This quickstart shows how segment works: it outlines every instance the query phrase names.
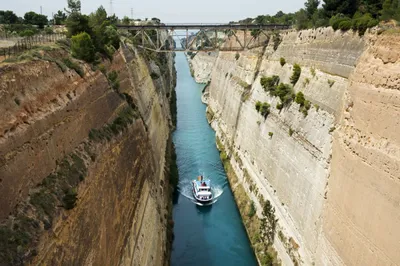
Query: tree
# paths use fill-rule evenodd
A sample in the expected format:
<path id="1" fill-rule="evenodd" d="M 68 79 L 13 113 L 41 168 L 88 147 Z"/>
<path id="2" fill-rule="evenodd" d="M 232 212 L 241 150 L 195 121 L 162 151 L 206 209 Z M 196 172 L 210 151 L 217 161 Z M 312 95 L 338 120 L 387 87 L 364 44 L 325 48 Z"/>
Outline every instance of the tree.
<path id="1" fill-rule="evenodd" d="M 18 22 L 18 18 L 16 14 L 12 11 L 7 10 L 7 11 L 0 10 L 0 24 L 14 24 Z"/>
<path id="2" fill-rule="evenodd" d="M 75 13 L 80 13 L 81 11 L 81 1 L 79 0 L 67 0 L 69 10 L 65 9 L 65 10 L 68 14 Z"/>
<path id="3" fill-rule="evenodd" d="M 300 77 L 301 73 L 301 69 L 300 65 L 296 64 L 294 64 L 293 69 L 293 73 L 291 77 L 290 76 L 290 80 L 293 85 L 294 86 L 297 82 Z"/>
<path id="4" fill-rule="evenodd" d="M 43 28 L 48 22 L 47 16 L 35 13 L 36 12 L 31 11 L 26 13 L 25 12 L 24 19 L 26 24 L 37 25 L 40 27 L 38 28 Z"/>
<path id="5" fill-rule="evenodd" d="M 92 40 L 89 34 L 85 32 L 76 35 L 71 38 L 71 46 L 72 56 L 76 58 L 84 60 L 88 62 L 93 62 L 95 58 L 95 48 L 93 44 Z"/>
<path id="6" fill-rule="evenodd" d="M 266 244 L 271 245 L 273 244 L 276 230 L 276 226 L 279 219 L 275 219 L 275 209 L 271 204 L 269 200 L 267 200 L 264 205 L 263 208 L 263 216 L 264 216 L 261 220 L 260 230 L 261 234 L 261 237 L 264 243 L 268 243 Z"/>
<path id="7" fill-rule="evenodd" d="M 54 16 L 54 24 L 56 25 L 60 25 L 64 24 L 67 18 L 66 12 L 65 14 L 63 11 L 59 10 Z"/>
<path id="8" fill-rule="evenodd" d="M 296 28 L 299 30 L 307 29 L 310 25 L 309 25 L 310 20 L 309 20 L 307 12 L 303 9 L 300 9 L 299 11 L 295 13 L 296 23 Z"/>
<path id="9" fill-rule="evenodd" d="M 357 0 L 324 0 L 323 8 L 327 16 L 330 17 L 340 13 L 345 15 L 352 16 L 357 10 Z"/>
<path id="10" fill-rule="evenodd" d="M 308 18 L 311 18 L 313 15 L 317 10 L 320 3 L 320 1 L 318 0 L 307 0 L 305 3 L 305 10 L 307 14 Z"/>
<path id="11" fill-rule="evenodd" d="M 89 26 L 89 18 L 87 15 L 83 15 L 77 12 L 76 12 L 69 14 L 69 15 L 66 21 L 66 26 L 68 30 L 68 36 L 70 37 L 79 33 L 84 32 L 91 33 L 91 30 Z"/>
<path id="12" fill-rule="evenodd" d="M 122 24 L 127 25 L 131 24 L 130 23 L 130 21 L 129 17 L 125 16 L 124 17 L 122 20 Z"/>

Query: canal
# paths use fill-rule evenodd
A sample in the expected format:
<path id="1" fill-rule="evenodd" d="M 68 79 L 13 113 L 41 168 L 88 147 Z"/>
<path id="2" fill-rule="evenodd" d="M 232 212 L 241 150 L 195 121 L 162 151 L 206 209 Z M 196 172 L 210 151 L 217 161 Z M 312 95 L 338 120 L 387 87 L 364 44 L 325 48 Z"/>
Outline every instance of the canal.
<path id="1" fill-rule="evenodd" d="M 175 60 L 177 72 L 177 128 L 173 135 L 173 139 L 176 150 L 180 181 L 178 187 L 179 193 L 174 202 L 173 216 L 174 220 L 174 238 L 171 262 L 173 266 L 188 265 L 198 266 L 215 265 L 244 265 L 248 266 L 257 265 L 256 259 L 248 239 L 223 168 L 215 142 L 215 133 L 207 122 L 205 113 L 206 107 L 201 101 L 201 92 L 204 86 L 196 83 L 190 74 L 188 63 L 183 53 L 177 53 Z M 199 206 L 193 199 L 191 192 L 191 181 L 201 174 L 211 179 L 216 201 L 208 206 Z"/>

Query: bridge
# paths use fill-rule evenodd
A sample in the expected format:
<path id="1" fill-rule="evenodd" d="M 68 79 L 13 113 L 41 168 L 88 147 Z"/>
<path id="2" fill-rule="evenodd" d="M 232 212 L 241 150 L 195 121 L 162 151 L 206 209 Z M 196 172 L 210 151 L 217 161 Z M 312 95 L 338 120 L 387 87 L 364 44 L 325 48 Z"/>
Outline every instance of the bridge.
<path id="1" fill-rule="evenodd" d="M 289 29 L 290 25 L 274 24 L 187 24 L 175 24 L 151 24 L 129 25 L 117 25 L 117 28 L 130 31 L 133 36 L 132 40 L 134 44 L 141 48 L 157 52 L 177 52 L 181 51 L 185 52 L 196 51 L 242 51 L 267 45 L 271 37 L 276 31 L 281 30 Z M 180 44 L 176 45 L 175 40 L 179 40 Z"/>

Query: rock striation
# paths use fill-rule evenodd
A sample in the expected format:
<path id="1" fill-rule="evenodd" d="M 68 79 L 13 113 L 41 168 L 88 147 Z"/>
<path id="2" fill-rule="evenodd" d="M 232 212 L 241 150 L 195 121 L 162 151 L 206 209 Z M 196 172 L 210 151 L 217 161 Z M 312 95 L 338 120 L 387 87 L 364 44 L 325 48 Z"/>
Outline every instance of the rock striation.
<path id="1" fill-rule="evenodd" d="M 398 240 L 400 232 L 395 225 L 399 223 L 399 171 L 400 161 L 398 133 L 400 129 L 400 118 L 398 114 L 400 78 L 399 34 L 371 34 L 361 37 L 351 32 L 334 32 L 330 27 L 312 30 L 280 32 L 278 47 L 272 36 L 267 46 L 238 53 L 220 52 L 217 57 L 199 52 L 190 62 L 196 81 L 204 83 L 210 81 L 203 98 L 208 103 L 208 118 L 229 159 L 230 165 L 238 179 L 237 185 L 243 186 L 249 200 L 253 200 L 260 218 L 264 201 L 271 202 L 278 220 L 275 239 L 273 244 L 283 265 L 400 265 Z M 264 90 L 260 83 L 262 77 L 279 76 L 280 82 L 290 84 L 294 64 L 301 65 L 301 76 L 293 88 L 296 93 L 301 91 L 312 105 L 306 114 L 300 112 L 301 106 L 294 102 L 282 109 L 277 108 L 280 100 Z M 256 101 L 269 103 L 270 107 L 266 118 L 255 109 Z M 285 59 L 286 64 L 281 64 L 281 58 Z M 212 70 L 208 67 L 215 61 Z"/>

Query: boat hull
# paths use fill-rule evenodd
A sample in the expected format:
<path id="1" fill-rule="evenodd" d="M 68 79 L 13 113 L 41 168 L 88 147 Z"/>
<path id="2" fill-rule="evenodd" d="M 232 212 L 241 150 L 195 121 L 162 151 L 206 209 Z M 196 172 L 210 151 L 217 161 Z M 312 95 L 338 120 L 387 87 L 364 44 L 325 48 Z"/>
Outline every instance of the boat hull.
<path id="1" fill-rule="evenodd" d="M 192 185 L 192 192 L 194 199 L 197 199 L 195 200 L 201 203 L 208 203 L 212 201 L 214 197 L 213 196 L 211 193 L 211 199 L 208 195 L 208 197 L 204 196 L 198 196 L 196 193 L 195 187 L 196 186 Z"/>

